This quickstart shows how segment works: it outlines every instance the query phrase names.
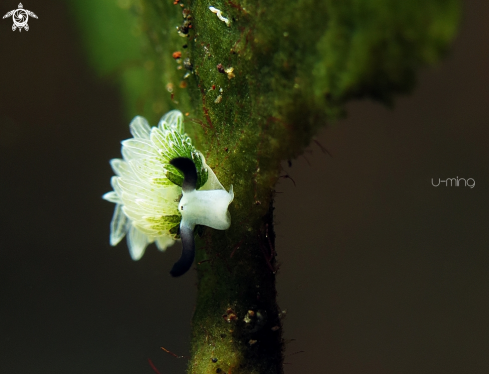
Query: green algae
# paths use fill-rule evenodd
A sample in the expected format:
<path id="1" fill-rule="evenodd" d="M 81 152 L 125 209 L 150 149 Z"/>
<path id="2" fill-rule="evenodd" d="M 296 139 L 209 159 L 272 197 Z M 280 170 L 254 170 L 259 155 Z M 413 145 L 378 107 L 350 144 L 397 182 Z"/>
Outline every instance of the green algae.
<path id="1" fill-rule="evenodd" d="M 230 207 L 233 223 L 227 232 L 203 229 L 196 258 L 199 281 L 198 299 L 193 321 L 192 358 L 189 363 L 189 373 L 214 373 L 218 367 L 225 373 L 282 373 L 282 348 L 280 312 L 275 299 L 275 274 L 276 268 L 273 227 L 273 188 L 279 176 L 280 161 L 300 155 L 319 128 L 343 115 L 345 103 L 355 98 L 369 97 L 391 105 L 396 94 L 411 92 L 415 84 L 415 73 L 419 67 L 434 63 L 446 53 L 458 26 L 460 3 L 455 0 L 328 0 L 320 1 L 304 0 L 281 2 L 268 0 L 188 1 L 134 0 L 114 1 L 72 0 L 73 8 L 82 30 L 90 61 L 100 75 L 119 77 L 129 119 L 136 115 L 142 115 L 155 124 L 161 115 L 172 109 L 178 109 L 185 113 L 186 131 L 225 187 L 234 186 L 235 199 Z M 263 326 L 256 320 L 243 321 L 249 310 L 267 316 Z M 230 22 L 229 27 L 209 10 L 209 6 L 217 7 Z M 185 24 L 191 22 L 187 37 L 180 36 L 176 28 Z M 174 52 L 181 53 L 181 59 L 175 59 Z M 218 364 L 211 362 L 211 357 L 218 357 Z"/>

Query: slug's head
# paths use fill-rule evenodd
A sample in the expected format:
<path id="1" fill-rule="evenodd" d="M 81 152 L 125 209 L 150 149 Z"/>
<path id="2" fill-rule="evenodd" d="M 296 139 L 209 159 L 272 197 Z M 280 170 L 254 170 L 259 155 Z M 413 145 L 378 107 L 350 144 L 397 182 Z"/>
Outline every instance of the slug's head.
<path id="1" fill-rule="evenodd" d="M 231 222 L 228 207 L 234 197 L 232 186 L 229 192 L 223 189 L 211 190 L 196 190 L 197 174 L 196 167 L 193 161 L 188 158 L 175 158 L 169 162 L 184 174 L 184 178 L 182 186 L 182 197 L 179 203 L 178 208 L 182 218 L 180 225 L 180 236 L 182 240 L 182 256 L 174 265 L 170 273 L 174 277 L 182 275 L 189 270 L 193 262 L 195 255 L 194 228 L 197 224 L 217 229 L 224 230 L 229 228 Z"/>

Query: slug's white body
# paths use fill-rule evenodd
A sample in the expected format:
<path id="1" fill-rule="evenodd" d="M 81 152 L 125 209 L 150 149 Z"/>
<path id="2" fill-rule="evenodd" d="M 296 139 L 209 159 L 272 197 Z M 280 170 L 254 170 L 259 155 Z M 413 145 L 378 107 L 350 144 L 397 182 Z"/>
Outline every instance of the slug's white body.
<path id="1" fill-rule="evenodd" d="M 231 223 L 231 217 L 228 208 L 234 197 L 232 186 L 229 192 L 223 190 L 196 190 L 189 192 L 184 192 L 179 204 L 179 210 L 182 215 L 182 225 L 192 229 L 197 225 L 202 225 L 221 230 L 225 230 L 229 228 Z"/>

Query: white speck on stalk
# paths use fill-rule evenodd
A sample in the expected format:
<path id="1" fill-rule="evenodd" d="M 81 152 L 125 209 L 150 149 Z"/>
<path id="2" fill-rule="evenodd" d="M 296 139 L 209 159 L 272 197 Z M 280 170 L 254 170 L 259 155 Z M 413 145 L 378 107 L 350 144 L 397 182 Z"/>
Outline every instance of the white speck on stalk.
<path id="1" fill-rule="evenodd" d="M 218 18 L 222 21 L 225 22 L 228 27 L 230 26 L 230 20 L 222 16 L 222 12 L 214 7 L 210 6 L 209 9 L 211 12 L 216 13 Z"/>

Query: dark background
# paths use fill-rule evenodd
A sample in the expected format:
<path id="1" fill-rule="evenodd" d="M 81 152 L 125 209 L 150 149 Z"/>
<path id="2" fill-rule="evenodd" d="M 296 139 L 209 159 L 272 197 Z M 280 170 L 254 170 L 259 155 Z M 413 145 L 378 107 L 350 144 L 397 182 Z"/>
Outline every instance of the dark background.
<path id="1" fill-rule="evenodd" d="M 471 0 L 464 3 L 464 18 L 450 55 L 436 67 L 419 71 L 419 83 L 412 96 L 398 98 L 393 111 L 373 102 L 355 102 L 348 106 L 349 117 L 320 132 L 317 140 L 334 155 L 326 156 L 314 142 L 304 156 L 283 168 L 296 182 L 284 178 L 277 187 L 276 212 L 277 249 L 281 266 L 278 276 L 279 304 L 288 311 L 283 336 L 291 341 L 287 346 L 286 373 L 489 373 L 489 204 L 488 175 L 489 153 L 489 8 L 485 0 Z M 162 373 L 183 373 L 187 362 L 162 352 L 160 345 L 182 356 L 188 353 L 191 317 L 196 293 L 194 272 L 176 280 L 167 274 L 180 252 L 178 245 L 161 255 L 152 245 L 140 262 L 131 262 L 125 242 L 114 248 L 109 246 L 109 225 L 114 205 L 100 199 L 110 188 L 109 158 L 120 157 L 120 141 L 131 136 L 116 84 L 98 79 L 87 64 L 74 21 L 63 1 L 46 0 L 24 3 L 24 7 L 35 12 L 40 19 L 29 19 L 30 31 L 12 32 L 10 18 L 0 22 L 0 373 L 153 373 L 146 359 L 151 358 Z M 432 187 L 431 179 L 457 177 L 474 178 L 476 187 Z M 17 2 L 1 0 L 0 16 L 17 6 Z"/>

